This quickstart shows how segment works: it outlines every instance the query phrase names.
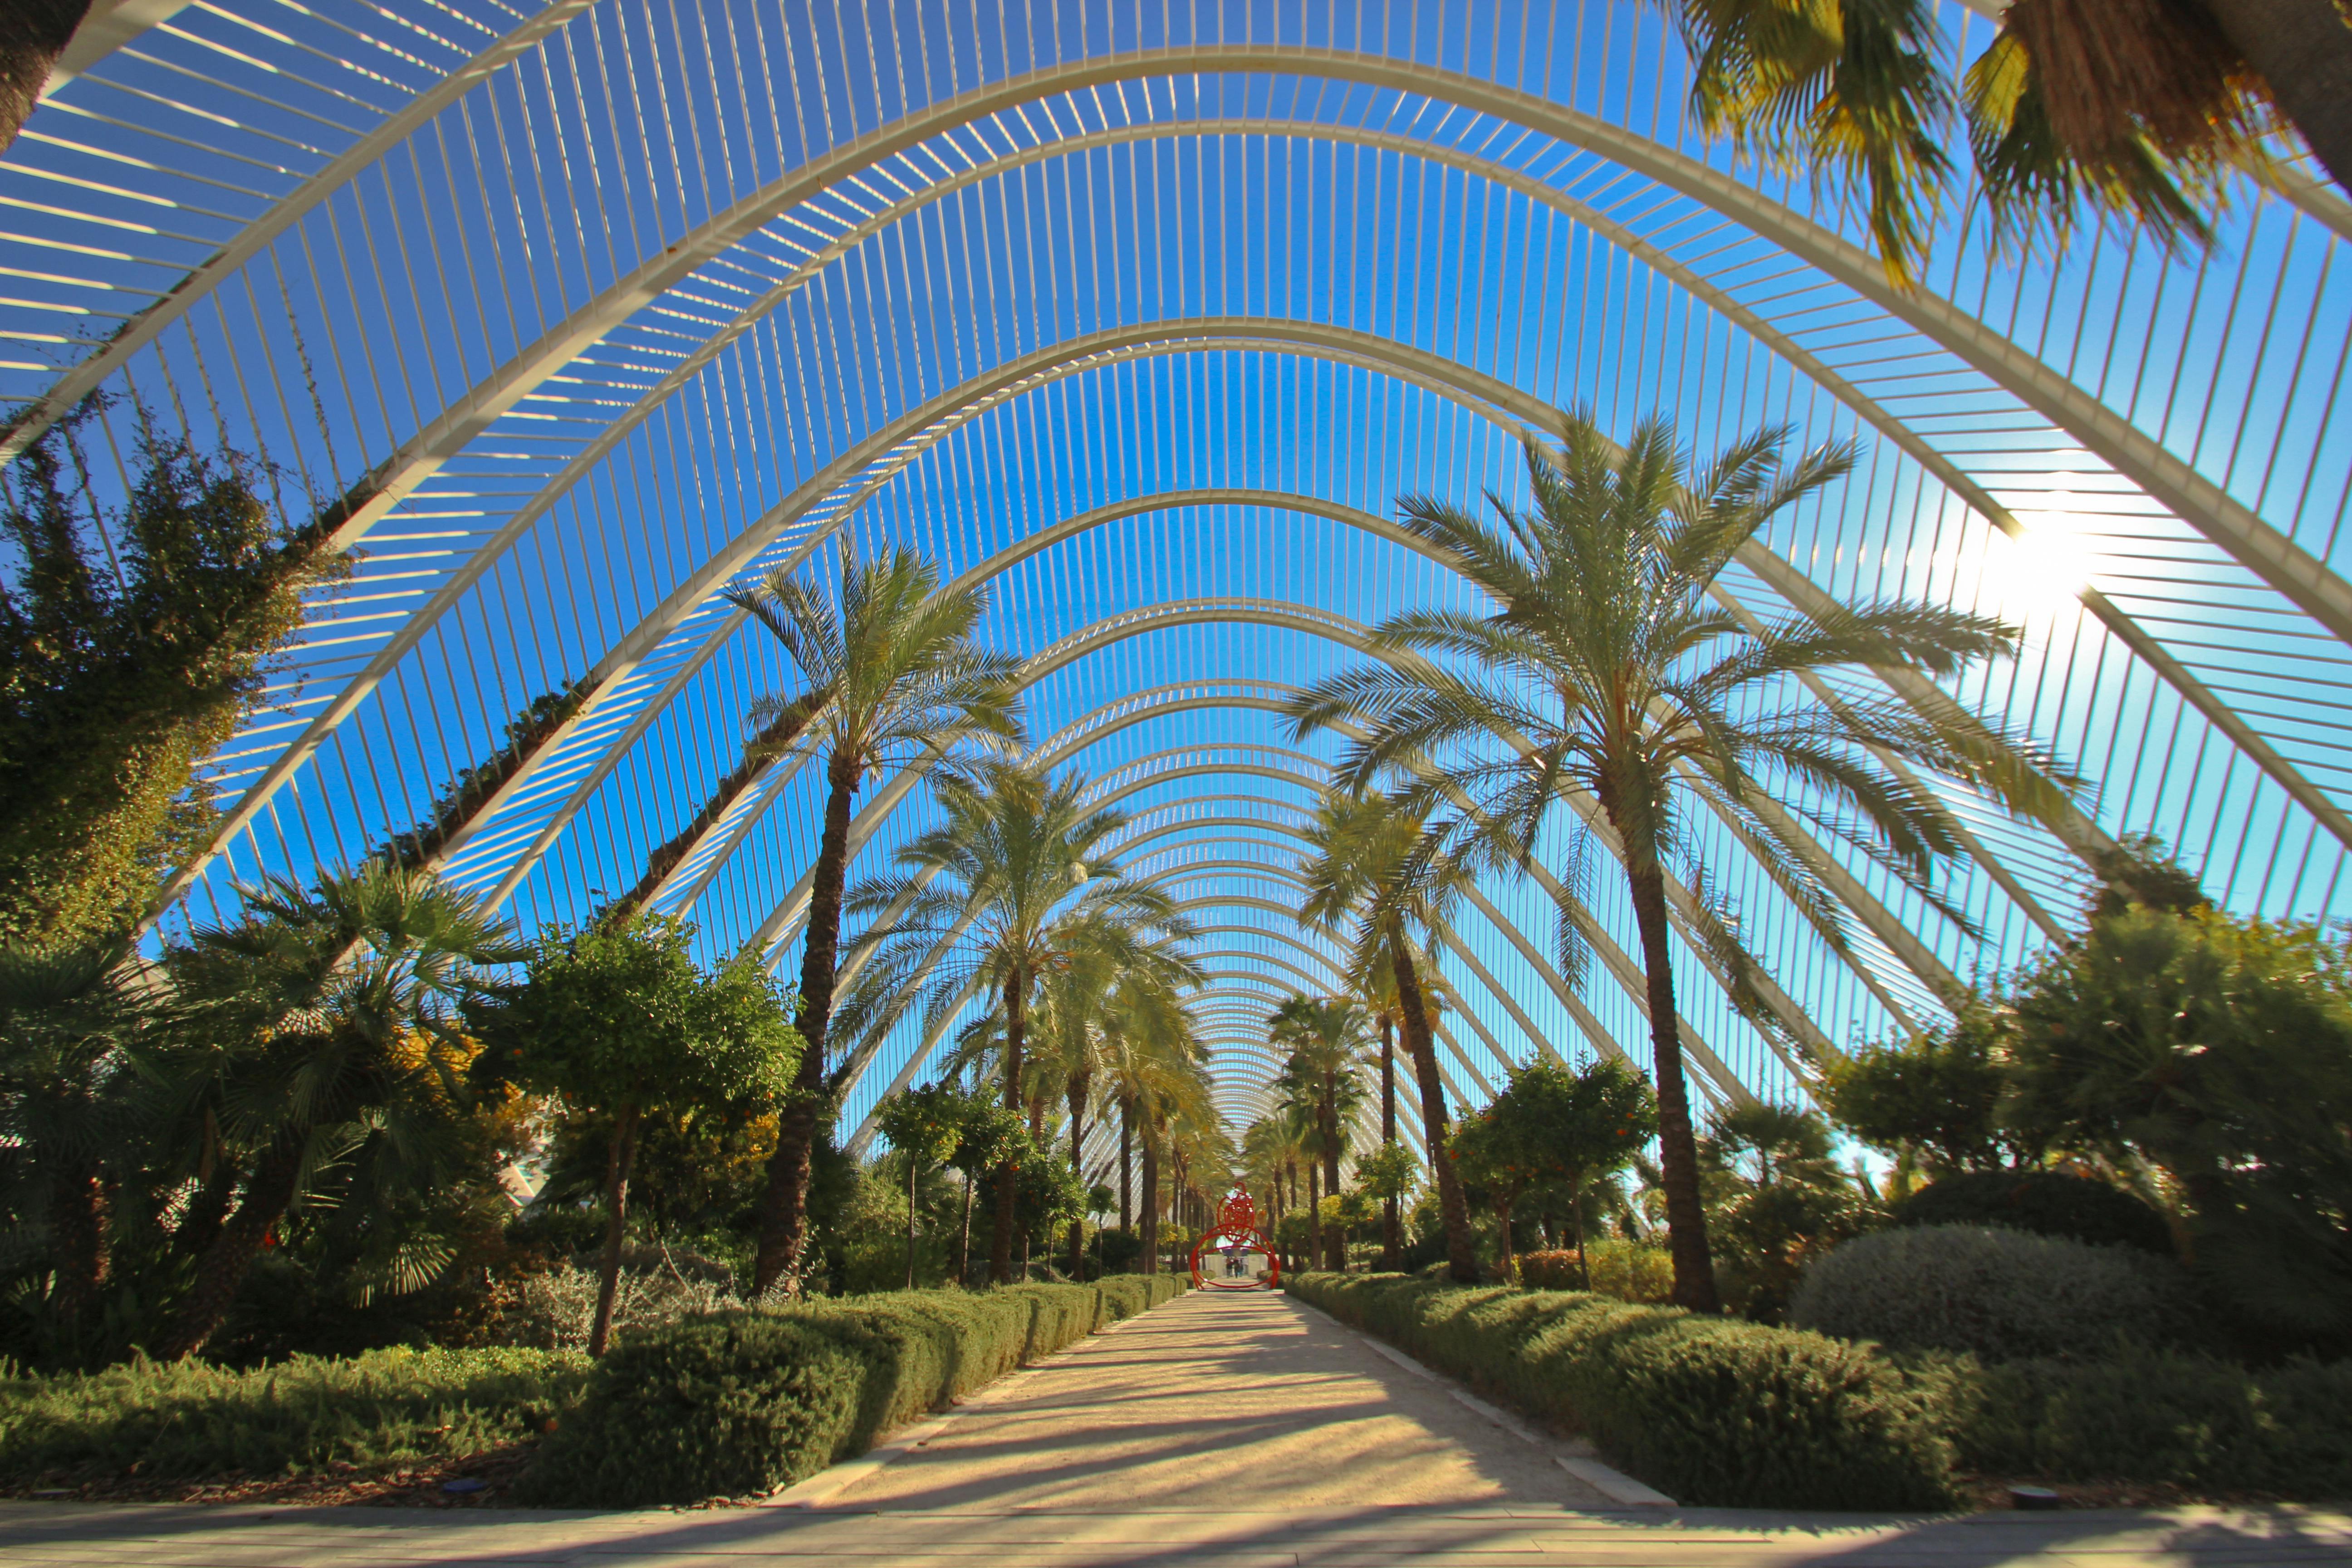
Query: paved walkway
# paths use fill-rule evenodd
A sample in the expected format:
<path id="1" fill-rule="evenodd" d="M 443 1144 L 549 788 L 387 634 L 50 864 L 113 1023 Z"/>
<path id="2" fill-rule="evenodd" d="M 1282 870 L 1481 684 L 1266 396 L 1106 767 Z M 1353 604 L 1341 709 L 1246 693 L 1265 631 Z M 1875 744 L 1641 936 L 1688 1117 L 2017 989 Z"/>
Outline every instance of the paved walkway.
<path id="1" fill-rule="evenodd" d="M 1573 1451 L 1523 1441 L 1315 1312 L 1272 1295 L 1183 1298 L 998 1387 L 887 1465 L 858 1463 L 801 1492 L 822 1506 L 616 1514 L 0 1503 L 0 1562 L 11 1568 L 877 1568 L 932 1564 L 967 1567 L 1342 1568 L 1403 1563 L 1480 1568 L 1964 1568 L 2352 1563 L 2352 1518 L 2300 1510 L 2179 1510 L 1899 1520 L 1611 1506 L 1556 1462 Z"/>

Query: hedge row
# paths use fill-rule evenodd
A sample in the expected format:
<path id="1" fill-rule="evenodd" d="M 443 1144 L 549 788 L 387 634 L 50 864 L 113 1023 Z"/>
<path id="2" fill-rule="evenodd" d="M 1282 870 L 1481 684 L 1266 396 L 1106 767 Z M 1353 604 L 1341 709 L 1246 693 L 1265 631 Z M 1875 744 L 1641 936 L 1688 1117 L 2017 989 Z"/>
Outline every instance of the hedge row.
<path id="1" fill-rule="evenodd" d="M 1959 1462 L 1983 1474 L 2069 1481 L 2117 1479 L 2172 1484 L 2210 1495 L 2257 1494 L 2310 1502 L 2352 1500 L 2352 1363 L 2296 1361 L 2254 1371 L 2211 1357 L 2137 1350 L 2101 1362 L 2018 1361 L 1983 1368 L 1969 1361 L 1956 1366 L 1948 1396 Z"/>
<path id="2" fill-rule="evenodd" d="M 260 1370 L 238 1372 L 195 1362 L 125 1363 L 96 1373 L 0 1380 L 0 1478 L 31 1479 L 58 1470 L 78 1479 L 131 1471 L 163 1479 L 198 1478 L 236 1469 L 257 1475 L 320 1470 L 338 1462 L 366 1467 L 458 1457 L 532 1437 L 581 1394 L 590 1363 L 578 1352 L 528 1350 L 414 1350 L 395 1348 L 336 1360 L 302 1356 Z"/>
<path id="3" fill-rule="evenodd" d="M 1953 1450 L 1921 1388 L 1868 1349 L 1829 1338 L 1584 1294 L 1454 1287 L 1405 1275 L 1344 1276 L 1309 1273 L 1286 1279 L 1290 1293 L 1444 1370 L 1588 1436 L 1631 1472 L 1689 1505 L 1796 1509 L 1918 1509 L 1950 1503 Z"/>
<path id="4" fill-rule="evenodd" d="M 2012 1479 L 2164 1483 L 2214 1496 L 2267 1495 L 2318 1503 L 2352 1498 L 2352 1363 L 2293 1363 L 2257 1371 L 2208 1357 L 2141 1350 L 2101 1361 L 2024 1360 L 1987 1366 L 1972 1357 L 1891 1357 L 1870 1344 L 1573 1293 L 1454 1287 L 1409 1276 L 1306 1274 L 1286 1279 L 1290 1292 L 1540 1416 L 1585 1433 L 1628 1469 L 1690 1505 L 1906 1510 L 1951 1501 L 1957 1469 Z"/>
<path id="5" fill-rule="evenodd" d="M 877 1436 L 1014 1369 L 1169 1299 L 1190 1286 L 1182 1276 L 1112 1276 L 1095 1285 L 1025 1285 L 987 1292 L 914 1291 L 820 1300 L 783 1310 L 709 1314 L 627 1334 L 595 1366 L 578 1410 L 565 1415 L 519 1487 L 522 1500 L 556 1506 L 630 1507 L 765 1493 L 867 1449 Z"/>

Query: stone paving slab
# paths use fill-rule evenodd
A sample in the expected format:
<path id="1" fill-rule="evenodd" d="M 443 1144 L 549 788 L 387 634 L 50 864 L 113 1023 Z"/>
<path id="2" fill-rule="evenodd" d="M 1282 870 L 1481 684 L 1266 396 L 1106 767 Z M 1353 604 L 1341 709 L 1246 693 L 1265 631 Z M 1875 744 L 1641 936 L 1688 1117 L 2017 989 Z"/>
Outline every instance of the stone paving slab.
<path id="1" fill-rule="evenodd" d="M 2160 1568 L 2352 1567 L 2352 1515 L 2311 1509 L 2188 1509 L 1897 1518 L 1756 1510 L 1602 1508 L 1546 1453 L 1450 1398 L 1444 1384 L 1401 1368 L 1347 1331 L 1276 1296 L 1185 1297 L 1063 1354 L 943 1423 L 929 1441 L 855 1479 L 822 1507 L 623 1512 L 0 1502 L 0 1568 Z"/>

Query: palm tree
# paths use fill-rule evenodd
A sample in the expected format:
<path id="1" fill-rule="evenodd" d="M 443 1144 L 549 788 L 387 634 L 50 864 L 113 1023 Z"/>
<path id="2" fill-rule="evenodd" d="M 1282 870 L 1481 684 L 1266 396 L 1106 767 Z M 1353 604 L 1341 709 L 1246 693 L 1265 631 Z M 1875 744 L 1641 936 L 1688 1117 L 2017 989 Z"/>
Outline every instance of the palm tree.
<path id="1" fill-rule="evenodd" d="M 2137 218 L 2166 241 L 2207 239 L 2229 167 L 2264 168 L 2263 137 L 2277 116 L 2293 124 L 2340 188 L 2352 192 L 2352 22 L 2336 0 L 2016 0 L 2004 11 L 1997 38 L 1968 69 L 1958 103 L 1999 234 L 2020 235 L 2045 223 L 2063 239 L 2078 204 Z M 1805 162 L 1833 167 L 1865 188 L 1871 227 L 1890 276 L 1906 283 L 1916 275 L 1952 169 L 1941 144 L 1956 110 L 1948 51 L 1927 0 L 1827 0 L 1798 6 L 1782 0 L 1663 0 L 1678 18 L 1694 60 L 1693 99 L 1703 124 L 1784 167 Z"/>
<path id="2" fill-rule="evenodd" d="M 70 1341 L 107 1285 L 110 1272 L 110 1165 L 137 1130 L 135 1049 L 152 1010 L 152 993 L 137 984 L 121 949 L 100 947 L 43 954 L 0 948 L 0 1136 L 16 1152 L 4 1167 L 12 1191 L 7 1207 L 33 1235 L 46 1229 L 51 1269 L 47 1310 Z"/>
<path id="3" fill-rule="evenodd" d="M 1057 1095 L 1066 1102 L 1071 1168 L 1084 1172 L 1083 1144 L 1096 1087 L 1107 1082 L 1130 1033 L 1148 1036 L 1167 1026 L 1167 1011 L 1181 1012 L 1181 991 L 1202 981 L 1200 967 L 1164 935 L 1140 948 L 1113 932 L 1093 932 L 1082 927 L 1072 931 L 1067 961 L 1044 979 L 1032 1027 L 1033 1106 Z M 1069 1239 L 1072 1278 L 1082 1276 L 1084 1251 L 1083 1216 L 1072 1220 Z"/>
<path id="4" fill-rule="evenodd" d="M 1442 1075 L 1435 1053 L 1427 989 L 1408 928 L 1435 931 L 1462 881 L 1455 868 L 1427 853 L 1426 811 L 1378 795 L 1328 791 L 1307 834 L 1311 854 L 1303 870 L 1307 889 L 1301 913 L 1309 922 L 1331 928 L 1353 927 L 1350 980 L 1360 987 L 1385 963 L 1396 987 L 1398 1017 L 1419 1089 L 1425 1149 L 1442 1152 L 1449 1138 Z M 1451 1276 L 1461 1283 L 1478 1279 L 1473 1232 L 1461 1184 L 1446 1159 L 1432 1157 L 1432 1174 L 1438 1190 Z M 1296 721 L 1300 734 L 1339 716 L 1299 718 Z"/>
<path id="5" fill-rule="evenodd" d="M 1378 1033 L 1380 1050 L 1381 1139 L 1384 1149 L 1396 1143 L 1396 1100 L 1394 1041 L 1402 1018 L 1402 1000 L 1396 970 L 1384 954 L 1377 957 L 1360 988 L 1366 1010 Z M 1383 1196 L 1381 1269 L 1391 1272 L 1400 1267 L 1402 1254 L 1398 1198 L 1391 1194 Z M 1423 954 L 1413 955 L 1418 973 L 1424 1011 L 1433 1017 L 1445 1010 L 1445 987 L 1440 974 Z"/>
<path id="6" fill-rule="evenodd" d="M 1702 465 L 1678 448 L 1668 420 L 1646 419 L 1620 455 L 1587 413 L 1562 411 L 1557 452 L 1528 437 L 1528 508 L 1493 500 L 1496 522 L 1426 496 L 1400 500 L 1405 528 L 1484 594 L 1493 611 L 1420 611 L 1391 618 L 1370 637 L 1382 660 L 1320 682 L 1292 704 L 1297 734 L 1340 723 L 1361 727 L 1338 769 L 1347 786 L 1396 775 L 1406 807 L 1467 803 L 1435 832 L 1460 873 L 1529 868 L 1542 830 L 1571 802 L 1595 810 L 1625 873 L 1643 952 L 1660 1107 L 1660 1147 L 1680 1304 L 1706 1310 L 1717 1307 L 1681 1054 L 1668 934 L 1667 877 L 1678 867 L 1698 894 L 1686 907 L 1700 939 L 1735 977 L 1758 973 L 1698 863 L 1685 804 L 1699 804 L 1728 823 L 1826 941 L 1843 943 L 1843 919 L 1799 825 L 1869 858 L 1939 911 L 1960 921 L 1932 879 L 1962 847 L 1948 811 L 1881 760 L 1891 754 L 1961 781 L 2023 815 L 2045 819 L 2065 805 L 2064 791 L 2017 740 L 1954 704 L 1927 713 L 1855 695 L 1833 704 L 1801 700 L 1798 680 L 1896 667 L 1943 679 L 2014 649 L 2021 633 L 1994 619 L 1915 602 L 1840 605 L 1818 618 L 1797 615 L 1752 629 L 1709 597 L 1717 578 L 1772 515 L 1828 486 L 1853 466 L 1850 447 L 1824 447 L 1784 466 L 1785 429 L 1760 429 Z M 1572 832 L 1559 909 L 1562 963 L 1580 963 L 1583 928 L 1570 898 L 1584 879 L 1591 833 Z"/>
<path id="7" fill-rule="evenodd" d="M 870 968 L 877 989 L 897 994 L 901 1010 L 917 1000 L 916 986 L 927 965 L 930 980 L 920 994 L 929 1021 L 942 1021 L 974 990 L 995 999 L 1003 1032 L 1002 1059 L 1004 1103 L 1024 1110 L 1024 1054 L 1039 984 L 1084 955 L 1122 968 L 1144 968 L 1167 958 L 1169 944 L 1192 935 L 1165 891 L 1129 879 L 1103 847 L 1129 820 L 1122 812 L 1086 805 L 1084 781 L 1074 773 L 1054 779 L 1033 764 L 990 760 L 939 776 L 935 792 L 946 820 L 909 842 L 897 856 L 898 873 L 859 887 L 847 901 L 854 914 L 900 910 L 894 925 L 867 932 L 861 942 L 879 945 Z M 1010 1163 L 1000 1172 L 991 1279 L 1008 1279 L 1018 1173 Z"/>
<path id="8" fill-rule="evenodd" d="M 932 768 L 967 739 L 1017 737 L 1013 708 L 1019 660 L 977 647 L 971 635 L 989 605 L 985 587 L 940 588 L 939 569 L 911 552 L 897 551 L 867 563 L 844 551 L 837 604 L 780 569 L 755 587 L 727 595 L 774 635 L 807 680 L 805 692 L 762 699 L 751 710 L 753 721 L 773 730 L 807 712 L 803 742 L 824 750 L 827 794 L 810 893 L 797 1025 L 805 1043 L 794 1094 L 782 1113 L 762 1201 L 754 1287 L 764 1292 L 796 1267 L 803 1244 L 813 1142 L 826 1098 L 825 1047 L 837 972 L 841 912 L 855 795 L 877 769 Z"/>
<path id="9" fill-rule="evenodd" d="M 0 153 L 5 153 L 34 108 L 50 75 L 90 7 L 90 0 L 11 0 L 0 9 Z"/>
<path id="10" fill-rule="evenodd" d="M 1269 1019 L 1270 1040 L 1289 1051 L 1288 1071 L 1303 1088 L 1323 1166 L 1322 1189 L 1328 1195 L 1338 1194 L 1346 1141 L 1342 1130 L 1342 1104 L 1352 1110 L 1359 1099 L 1365 1048 L 1366 1021 L 1361 1008 L 1343 999 L 1295 996 L 1285 1001 Z M 1345 1271 L 1345 1237 L 1333 1237 L 1329 1267 Z"/>
<path id="11" fill-rule="evenodd" d="M 528 952 L 477 900 L 425 874 L 372 859 L 355 873 L 323 876 L 309 889 L 278 878 L 245 891 L 246 910 L 236 924 L 198 929 L 190 946 L 167 952 L 169 1072 L 190 1105 L 215 1125 L 242 1177 L 234 1209 L 206 1229 L 192 1288 L 150 1354 L 170 1360 L 198 1351 L 219 1325 L 251 1262 L 291 1206 L 333 1168 L 345 1168 L 375 1192 L 435 1190 L 457 1150 L 453 1113 L 467 1100 L 460 1077 L 471 1051 L 458 1037 L 460 1005 L 483 992 L 488 968 L 520 963 Z"/>

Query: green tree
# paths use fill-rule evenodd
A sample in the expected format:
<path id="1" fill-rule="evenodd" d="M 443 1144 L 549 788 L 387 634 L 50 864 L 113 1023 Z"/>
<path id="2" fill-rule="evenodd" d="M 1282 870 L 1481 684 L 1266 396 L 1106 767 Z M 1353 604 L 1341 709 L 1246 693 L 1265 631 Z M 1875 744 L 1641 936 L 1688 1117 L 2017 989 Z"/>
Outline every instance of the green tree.
<path id="1" fill-rule="evenodd" d="M 1167 943 L 1191 935 L 1167 892 L 1128 878 L 1103 847 L 1128 822 L 1124 813 L 1086 805 L 1084 780 L 1073 772 L 1055 780 L 1030 764 L 990 761 L 940 777 L 935 790 L 945 820 L 900 848 L 897 874 L 859 887 L 847 901 L 853 914 L 897 913 L 893 924 L 867 932 L 863 942 L 877 944 L 866 983 L 903 1008 L 921 1002 L 929 1023 L 940 1023 L 972 993 L 993 998 L 1003 1030 L 1001 1063 L 1004 1104 L 1017 1113 L 1029 1106 L 1023 1073 L 1031 1011 L 1041 979 L 1086 952 L 1118 968 L 1146 967 Z M 1008 1281 L 1020 1181 L 1018 1166 L 1009 1162 L 999 1173 L 991 1280 Z M 893 1013 L 886 1007 L 877 1019 L 884 1027 Z"/>
<path id="2" fill-rule="evenodd" d="M 1950 1023 L 1858 1049 L 1825 1068 L 1817 1094 L 1828 1113 L 1862 1142 L 1894 1156 L 1911 1152 L 1935 1174 L 1997 1168 L 2029 1153 L 2000 1123 L 2000 1103 L 2006 1080 L 2002 1052 L 2014 1023 L 1994 999 L 1980 999 L 1962 1007 Z"/>
<path id="3" fill-rule="evenodd" d="M 1013 709 L 1020 660 L 982 648 L 971 637 L 989 604 L 984 586 L 941 586 L 939 567 L 908 551 L 895 551 L 876 561 L 861 561 L 845 548 L 837 595 L 831 598 L 778 569 L 756 587 L 727 595 L 775 636 L 806 680 L 805 692 L 763 699 L 751 709 L 754 721 L 772 728 L 807 713 L 803 742 L 824 752 L 826 795 L 811 882 L 797 1022 L 804 1042 L 795 1095 L 783 1110 L 761 1214 L 755 1285 L 762 1292 L 793 1268 L 804 1241 L 806 1196 L 816 1122 L 825 1105 L 825 1054 L 839 961 L 840 924 L 855 796 L 877 770 L 930 769 L 967 738 L 1017 738 Z"/>
<path id="4" fill-rule="evenodd" d="M 915 1289 L 919 1176 L 923 1166 L 948 1162 L 956 1154 L 965 1134 L 966 1098 L 951 1085 L 935 1083 L 889 1093 L 875 1109 L 876 1126 L 908 1163 L 907 1289 Z"/>
<path id="5" fill-rule="evenodd" d="M 61 1341 L 77 1341 L 110 1276 L 110 1191 L 118 1186 L 123 1154 L 144 1135 L 133 1054 L 154 1007 L 151 991 L 138 985 L 120 950 L 87 949 L 40 954 L 0 948 L 0 1139 L 15 1155 L 0 1165 L 0 1181 L 21 1238 L 40 1242 L 48 1258 L 46 1311 Z"/>
<path id="6" fill-rule="evenodd" d="M 164 873 L 202 847 L 212 823 L 211 790 L 199 769 L 262 700 L 272 658 L 301 625 L 303 589 L 348 571 L 347 563 L 323 553 L 326 528 L 280 529 L 257 495 L 250 463 L 233 456 L 206 456 L 142 423 L 137 474 L 121 511 L 105 517 L 86 486 L 63 483 L 58 447 L 70 447 L 71 430 L 53 432 L 17 460 L 0 500 L 0 525 L 19 561 L 10 583 L 0 586 L 0 942 L 62 949 L 120 941 L 153 910 Z M 119 570 L 110 565 L 98 536 L 109 538 Z"/>
<path id="7" fill-rule="evenodd" d="M 2267 170 L 2263 138 L 2282 116 L 2297 130 L 2339 186 L 2352 191 L 2352 24 L 2336 0 L 2019 0 L 2003 10 L 1998 35 L 1952 92 L 1952 48 L 1925 0 L 1661 0 L 1680 21 L 1694 60 L 1693 99 L 1702 123 L 1777 166 L 1834 170 L 1864 189 L 1872 232 L 1890 277 L 1906 283 L 1917 274 L 1954 170 L 1941 144 L 1958 113 L 2000 236 L 2048 226 L 2063 238 L 2079 206 L 2135 217 L 2162 239 L 2206 241 L 2231 167 Z"/>
<path id="8" fill-rule="evenodd" d="M 1337 1195 L 1340 1182 L 1339 1165 L 1348 1150 L 1343 1113 L 1352 1110 L 1360 1099 L 1366 1046 L 1366 1020 L 1361 1009 L 1345 999 L 1292 996 L 1280 1005 L 1268 1020 L 1270 1043 L 1288 1053 L 1282 1083 L 1296 1095 L 1311 1128 L 1311 1142 L 1321 1165 L 1320 1193 Z M 1333 1235 L 1327 1266 L 1345 1271 L 1345 1237 Z"/>
<path id="9" fill-rule="evenodd" d="M 2012 981 L 2012 1064 L 2004 1116 L 2059 1148 L 2102 1156 L 2126 1170 L 2142 1157 L 2161 1170 L 2186 1202 L 2193 1265 L 2252 1333 L 2275 1344 L 2340 1347 L 2352 1341 L 2352 968 L 2344 945 L 2312 928 L 2248 921 L 2209 910 L 2181 915 L 2141 907 L 2095 923 L 2081 942 L 2053 952 Z"/>
<path id="10" fill-rule="evenodd" d="M 1564 1181 L 1579 1191 L 1595 1178 L 1626 1166 L 1655 1133 L 1655 1097 L 1641 1076 L 1615 1060 L 1596 1060 L 1579 1070 L 1545 1059 L 1513 1068 L 1506 1088 L 1482 1114 L 1466 1120 L 1447 1151 L 1466 1181 L 1486 1187 L 1494 1196 L 1501 1229 L 1500 1267 L 1507 1276 L 1512 1265 L 1511 1219 L 1517 1200 L 1531 1185 Z M 1580 1204 L 1572 1204 L 1579 1252 L 1584 1245 Z"/>
<path id="11" fill-rule="evenodd" d="M 216 1129 L 223 1214 L 217 1224 L 182 1222 L 183 1239 L 197 1255 L 194 1284 L 149 1352 L 171 1360 L 199 1351 L 217 1329 L 254 1258 L 299 1199 L 322 1194 L 331 1176 L 368 1202 L 444 1186 L 467 1143 L 462 1075 L 472 1050 L 460 1037 L 460 1010 L 481 994 L 491 971 L 524 956 L 509 931 L 471 896 L 425 875 L 371 860 L 355 873 L 322 875 L 310 888 L 276 878 L 245 892 L 245 910 L 234 924 L 198 928 L 189 945 L 165 952 L 169 994 L 158 1068 L 176 1093 L 180 1116 Z"/>
<path id="12" fill-rule="evenodd" d="M 1495 521 L 1428 496 L 1400 500 L 1405 529 L 1478 590 L 1492 610 L 1422 610 L 1391 618 L 1370 635 L 1379 660 L 1319 682 L 1291 706 L 1297 732 L 1349 726 L 1339 782 L 1352 789 L 1393 775 L 1405 809 L 1468 803 L 1440 830 L 1447 857 L 1467 870 L 1526 870 L 1552 822 L 1570 826 L 1558 923 L 1560 963 L 1580 973 L 1586 931 L 1571 896 L 1586 883 L 1590 848 L 1602 835 L 1622 868 L 1639 937 L 1660 1109 L 1660 1147 L 1680 1305 L 1709 1311 L 1717 1305 L 1684 1072 L 1670 938 L 1668 876 L 1679 868 L 1694 895 L 1682 910 L 1751 1016 L 1764 1017 L 1752 981 L 1759 970 L 1707 875 L 1686 811 L 1696 805 L 1726 822 L 1828 942 L 1846 946 L 1845 915 L 1818 872 L 1814 838 L 1844 845 L 1886 869 L 1930 908 L 1960 921 L 1933 879 L 1962 847 L 1954 821 L 1939 802 L 1885 763 L 1890 755 L 1960 780 L 2019 812 L 2048 816 L 2066 797 L 2020 744 L 1954 704 L 1914 708 L 1854 694 L 1830 702 L 1809 697 L 1804 682 L 1894 668 L 1945 679 L 2016 648 L 2018 629 L 1973 614 L 1904 601 L 1851 605 L 1758 623 L 1722 608 L 1711 595 L 1724 572 L 1775 514 L 1822 491 L 1852 468 L 1852 447 L 1826 447 L 1785 463 L 1786 430 L 1760 429 L 1703 462 L 1679 448 L 1668 420 L 1645 419 L 1621 452 L 1584 411 L 1561 412 L 1556 448 L 1527 439 L 1528 507 L 1494 498 Z"/>
<path id="13" fill-rule="evenodd" d="M 1864 1216 L 1858 1194 L 1833 1157 L 1831 1130 L 1818 1112 L 1787 1106 L 1753 1103 L 1717 1110 L 1698 1149 L 1716 1230 L 1723 1244 L 1721 1262 L 1734 1309 L 1760 1321 L 1778 1321 L 1807 1262 L 1827 1247 L 1855 1234 Z"/>
<path id="14" fill-rule="evenodd" d="M 1410 934 L 1414 927 L 1432 933 L 1439 929 L 1461 882 L 1428 853 L 1424 810 L 1376 794 L 1335 790 L 1326 794 L 1307 831 L 1308 855 L 1303 869 L 1307 888 L 1301 911 L 1305 921 L 1351 935 L 1350 977 L 1360 988 L 1385 969 L 1396 990 L 1396 1013 L 1419 1090 L 1425 1149 L 1444 1150 L 1450 1142 L 1444 1086 L 1435 1050 L 1429 986 Z M 1475 1282 L 1479 1271 L 1467 1206 L 1451 1161 L 1433 1160 L 1433 1179 L 1444 1229 L 1451 1276 L 1459 1283 Z M 1299 734 L 1340 718 L 1317 705 L 1298 719 Z"/>
<path id="15" fill-rule="evenodd" d="M 688 953 L 691 929 L 667 918 L 644 917 L 546 930 L 529 952 L 527 978 L 493 1006 L 477 1009 L 474 1020 L 489 1047 L 488 1070 L 614 1119 L 604 1184 L 607 1219 L 598 1300 L 588 1349 L 601 1356 L 606 1348 L 628 1215 L 628 1190 L 642 1118 L 650 1110 L 674 1114 L 723 1113 L 732 1106 L 784 1097 L 791 1089 L 801 1047 L 782 995 L 754 959 L 740 957 L 706 978 Z"/>

